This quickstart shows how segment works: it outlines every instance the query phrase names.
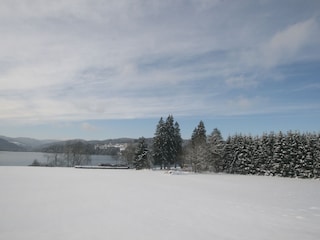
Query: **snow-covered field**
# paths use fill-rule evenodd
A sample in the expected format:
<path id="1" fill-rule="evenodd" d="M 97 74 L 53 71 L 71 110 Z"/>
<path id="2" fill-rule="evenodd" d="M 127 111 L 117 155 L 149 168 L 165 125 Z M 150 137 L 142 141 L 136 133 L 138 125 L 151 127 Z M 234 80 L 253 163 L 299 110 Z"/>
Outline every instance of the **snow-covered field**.
<path id="1" fill-rule="evenodd" d="M 269 177 L 222 175 L 191 174 L 173 175 L 158 171 L 112 170 L 100 170 L 65 168 L 0 167 L 0 240 L 25 239 L 57 240 L 134 239 L 138 240 L 177 239 L 201 240 L 206 239 L 247 239 L 279 239 L 316 240 L 320 239 L 320 181 Z"/>

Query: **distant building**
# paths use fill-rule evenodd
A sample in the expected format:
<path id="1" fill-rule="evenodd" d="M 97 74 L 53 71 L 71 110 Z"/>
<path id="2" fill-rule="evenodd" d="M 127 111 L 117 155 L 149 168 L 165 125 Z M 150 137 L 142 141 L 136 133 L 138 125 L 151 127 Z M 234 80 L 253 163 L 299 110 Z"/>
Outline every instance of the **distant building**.
<path id="1" fill-rule="evenodd" d="M 97 144 L 94 146 L 95 150 L 99 149 L 100 150 L 105 150 L 111 148 L 119 148 L 120 152 L 125 150 L 127 146 L 127 143 L 121 144 L 117 144 L 107 143 L 105 144 Z"/>

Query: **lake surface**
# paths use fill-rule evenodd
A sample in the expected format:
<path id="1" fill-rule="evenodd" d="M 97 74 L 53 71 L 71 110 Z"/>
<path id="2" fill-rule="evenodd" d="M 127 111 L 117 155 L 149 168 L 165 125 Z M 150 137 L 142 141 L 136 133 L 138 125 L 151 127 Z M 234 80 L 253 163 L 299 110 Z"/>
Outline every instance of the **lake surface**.
<path id="1" fill-rule="evenodd" d="M 50 153 L 32 152 L 18 152 L 0 151 L 0 166 L 27 166 L 31 164 L 35 160 L 36 160 L 42 163 L 47 163 L 48 158 L 50 158 L 54 155 Z M 91 161 L 92 159 L 91 165 L 98 165 L 102 163 L 109 163 L 114 164 L 119 163 L 119 159 L 120 158 L 107 155 L 91 155 Z"/>

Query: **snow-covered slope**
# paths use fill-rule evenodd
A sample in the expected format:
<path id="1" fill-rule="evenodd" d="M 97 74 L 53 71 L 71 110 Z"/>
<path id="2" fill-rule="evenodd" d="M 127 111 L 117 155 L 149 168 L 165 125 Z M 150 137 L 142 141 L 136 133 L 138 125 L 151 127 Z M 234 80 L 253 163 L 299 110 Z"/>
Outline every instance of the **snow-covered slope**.
<path id="1" fill-rule="evenodd" d="M 134 239 L 138 240 L 177 239 L 211 239 L 260 239 L 285 239 L 296 240 L 320 239 L 320 182 L 316 180 L 308 180 L 251 176 L 190 174 L 172 175 L 157 171 L 113 170 L 99 170 L 64 168 L 0 167 L 0 240 L 26 239 L 43 239 L 61 240 L 84 239 Z"/>

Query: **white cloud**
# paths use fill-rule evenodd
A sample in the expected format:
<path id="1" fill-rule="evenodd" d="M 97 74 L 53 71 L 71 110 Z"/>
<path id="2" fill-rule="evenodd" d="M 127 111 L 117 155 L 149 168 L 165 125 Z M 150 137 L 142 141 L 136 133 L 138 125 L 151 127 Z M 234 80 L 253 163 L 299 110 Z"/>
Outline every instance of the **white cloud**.
<path id="1" fill-rule="evenodd" d="M 240 76 L 231 77 L 226 79 L 225 81 L 227 85 L 233 88 L 244 88 L 253 87 L 257 85 L 257 80 L 256 82 L 255 78 L 249 77 L 242 75 L 238 75 Z"/>
<path id="2" fill-rule="evenodd" d="M 296 23 L 277 33 L 266 43 L 261 47 L 261 51 L 263 64 L 269 67 L 272 67 L 282 63 L 294 62 L 301 58 L 303 48 L 308 47 L 314 40 L 312 39 L 313 33 L 317 29 L 315 20 L 313 18 L 302 22 Z"/>
<path id="3" fill-rule="evenodd" d="M 249 99 L 248 97 L 240 96 L 234 99 L 231 99 L 227 101 L 227 104 L 229 108 L 238 113 L 244 111 L 244 110 L 248 110 L 254 106 L 257 102 L 257 99 Z"/>
<path id="4" fill-rule="evenodd" d="M 87 131 L 94 131 L 98 129 L 93 125 L 86 122 L 85 122 L 81 124 L 81 129 Z"/>
<path id="5" fill-rule="evenodd" d="M 106 1 L 102 0 L 90 1 L 31 1 L 25 2 L 10 0 L 1 2 L 0 15 L 0 26 L 3 31 L 0 40 L 0 104 L 2 111 L 0 118 L 35 121 L 105 119 L 114 118 L 133 118 L 165 115 L 169 112 L 177 112 L 182 115 L 191 115 L 208 112 L 217 112 L 222 115 L 234 111 L 236 107 L 246 108 L 254 111 L 258 105 L 252 104 L 250 99 L 242 98 L 230 101 L 224 105 L 231 98 L 229 91 L 236 89 L 245 90 L 258 86 L 261 81 L 261 73 L 273 79 L 276 74 L 264 69 L 271 68 L 301 56 L 308 58 L 304 50 L 307 46 L 319 46 L 312 38 L 318 30 L 318 19 L 311 16 L 299 17 L 299 8 L 291 15 L 287 17 L 289 23 L 283 23 L 279 26 L 272 23 L 264 28 L 259 26 L 266 21 L 258 7 L 250 1 L 228 3 L 221 1 L 152 1 Z M 272 11 L 266 13 L 273 15 Z"/>

